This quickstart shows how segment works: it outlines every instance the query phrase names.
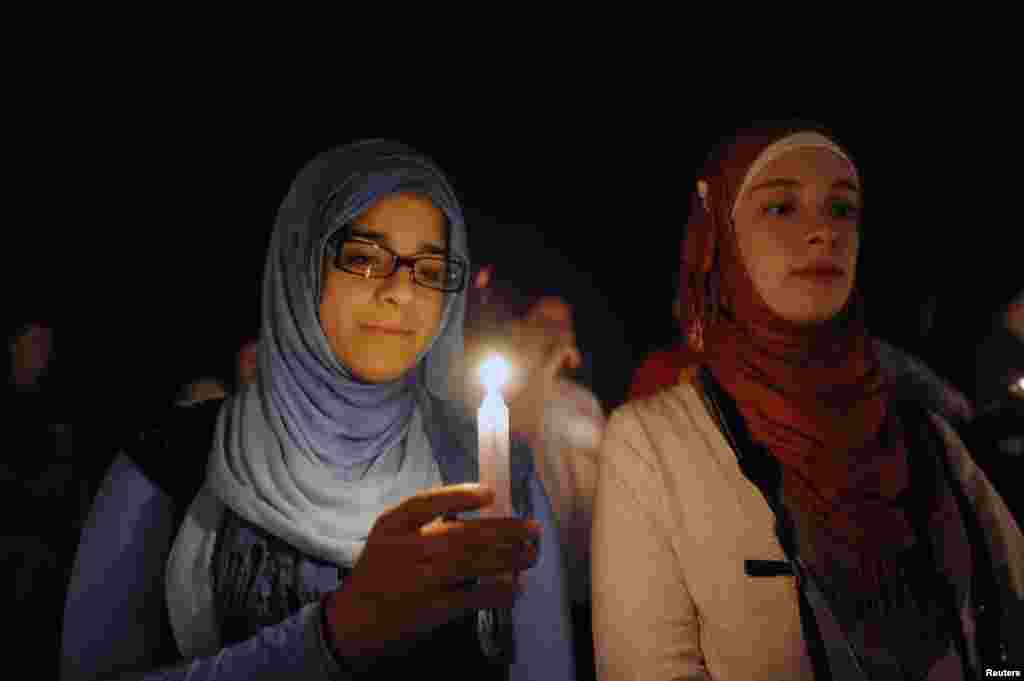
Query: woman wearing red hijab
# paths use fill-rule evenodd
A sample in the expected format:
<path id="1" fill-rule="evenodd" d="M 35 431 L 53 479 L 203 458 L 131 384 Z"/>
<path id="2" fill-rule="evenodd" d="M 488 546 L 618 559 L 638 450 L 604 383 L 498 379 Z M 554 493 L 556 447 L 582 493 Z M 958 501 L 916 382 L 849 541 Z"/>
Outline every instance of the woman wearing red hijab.
<path id="1" fill-rule="evenodd" d="M 598 674 L 603 679 L 970 679 L 983 677 L 985 668 L 1013 668 L 1024 649 L 1024 535 L 947 421 L 894 391 L 864 323 L 864 304 L 854 285 L 861 235 L 861 178 L 850 156 L 827 132 L 811 127 L 769 126 L 741 133 L 716 150 L 700 173 L 683 249 L 684 332 L 701 365 L 694 379 L 616 410 L 604 435 L 593 531 L 593 605 Z"/>

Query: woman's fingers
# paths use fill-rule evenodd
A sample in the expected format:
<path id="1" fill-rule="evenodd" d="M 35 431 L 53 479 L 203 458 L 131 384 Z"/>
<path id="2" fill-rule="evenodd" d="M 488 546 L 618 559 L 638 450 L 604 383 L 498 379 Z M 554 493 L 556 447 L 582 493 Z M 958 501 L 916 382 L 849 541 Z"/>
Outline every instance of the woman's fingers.
<path id="1" fill-rule="evenodd" d="M 487 488 L 476 484 L 465 484 L 432 489 L 410 497 L 380 517 L 372 530 L 357 570 L 359 584 L 368 592 L 378 593 L 392 589 L 396 593 L 406 594 L 433 588 L 445 588 L 460 581 L 531 567 L 536 562 L 541 528 L 537 521 L 511 518 L 446 519 L 455 513 L 480 507 L 494 495 Z"/>
<path id="2" fill-rule="evenodd" d="M 411 629 L 421 634 L 444 624 L 458 617 L 475 610 L 511 608 L 522 590 L 521 579 L 515 574 L 512 573 L 481 580 L 472 580 L 443 589 L 430 592 L 413 598 L 414 606 L 417 614 Z"/>
<path id="3" fill-rule="evenodd" d="M 380 516 L 370 533 L 367 543 L 331 613 L 336 637 L 351 651 L 378 651 L 417 632 L 427 631 L 472 609 L 510 607 L 519 589 L 513 575 L 530 568 L 538 561 L 541 527 L 536 521 L 512 518 L 448 519 L 453 514 L 481 507 L 492 500 L 493 492 L 475 483 L 431 489 L 409 498 Z"/>
<path id="4" fill-rule="evenodd" d="M 540 524 L 535 520 L 522 520 L 518 518 L 479 518 L 462 520 L 458 519 L 442 520 L 424 526 L 419 532 L 425 539 L 423 546 L 436 545 L 447 548 L 456 548 L 462 545 L 474 544 L 489 545 L 493 544 L 517 542 L 521 543 L 535 541 L 540 535 Z"/>
<path id="5" fill-rule="evenodd" d="M 401 534 L 418 531 L 424 526 L 442 516 L 479 509 L 493 502 L 494 491 L 475 483 L 457 484 L 426 490 L 404 500 L 396 506 L 382 513 L 377 520 L 371 533 L 378 532 L 385 534 Z"/>
<path id="6" fill-rule="evenodd" d="M 503 574 L 457 586 L 437 594 L 431 600 L 430 607 L 439 613 L 447 613 L 449 619 L 455 615 L 475 610 L 509 608 L 513 606 L 517 596 L 522 592 L 521 579 L 516 573 Z"/>
<path id="7" fill-rule="evenodd" d="M 533 566 L 538 558 L 538 533 L 517 528 L 502 528 L 503 532 L 486 531 L 478 532 L 473 527 L 458 527 L 452 531 L 423 538 L 420 548 L 421 556 L 419 562 L 420 572 L 425 584 L 432 587 L 445 588 L 476 578 L 496 575 L 508 572 L 527 569 Z"/>

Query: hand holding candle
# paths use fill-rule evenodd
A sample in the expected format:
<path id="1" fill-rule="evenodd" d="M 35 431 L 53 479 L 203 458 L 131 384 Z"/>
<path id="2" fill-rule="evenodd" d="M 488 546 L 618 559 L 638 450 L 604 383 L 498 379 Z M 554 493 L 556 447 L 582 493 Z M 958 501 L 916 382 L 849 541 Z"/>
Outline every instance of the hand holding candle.
<path id="1" fill-rule="evenodd" d="M 486 389 L 486 394 L 478 412 L 478 431 L 480 482 L 493 490 L 495 495 L 493 504 L 481 510 L 482 517 L 513 517 L 510 484 L 510 464 L 509 455 L 510 445 L 509 412 L 501 393 L 502 386 L 507 382 L 510 371 L 508 364 L 502 357 L 495 355 L 487 359 L 480 368 L 480 375 Z"/>

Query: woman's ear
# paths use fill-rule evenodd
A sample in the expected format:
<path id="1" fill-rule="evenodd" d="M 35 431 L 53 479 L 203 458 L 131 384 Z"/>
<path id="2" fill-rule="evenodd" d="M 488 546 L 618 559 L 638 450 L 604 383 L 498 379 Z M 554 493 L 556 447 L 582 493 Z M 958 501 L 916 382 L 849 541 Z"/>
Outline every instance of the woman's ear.
<path id="1" fill-rule="evenodd" d="M 706 212 L 711 212 L 709 206 L 708 200 L 709 190 L 709 185 L 707 181 L 703 180 L 698 180 L 697 185 L 697 190 L 704 208 Z"/>
<path id="2" fill-rule="evenodd" d="M 482 266 L 474 278 L 474 287 L 478 289 L 483 289 L 487 287 L 490 282 L 493 266 Z"/>
<path id="3" fill-rule="evenodd" d="M 1009 306 L 1008 305 L 1004 315 L 1005 326 L 1020 339 L 1024 341 L 1024 294 L 1020 294 Z"/>
<path id="4" fill-rule="evenodd" d="M 710 272 L 714 262 L 715 250 L 717 246 L 716 239 L 716 232 L 713 228 L 709 231 L 708 238 L 708 242 L 705 247 L 703 260 L 701 264 L 702 271 L 706 273 Z M 715 216 L 712 211 L 710 199 L 710 188 L 709 183 L 705 180 L 698 180 L 697 185 L 697 191 L 705 211 L 709 215 L 713 226 L 715 221 Z"/>

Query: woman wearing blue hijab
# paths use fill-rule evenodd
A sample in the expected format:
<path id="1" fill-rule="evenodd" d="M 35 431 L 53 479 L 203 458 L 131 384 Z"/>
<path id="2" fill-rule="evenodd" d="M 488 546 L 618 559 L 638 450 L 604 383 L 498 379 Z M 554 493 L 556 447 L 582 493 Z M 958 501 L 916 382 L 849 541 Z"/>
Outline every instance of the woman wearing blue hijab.
<path id="1" fill-rule="evenodd" d="M 144 435 L 113 462 L 81 539 L 67 603 L 63 641 L 63 670 L 65 679 L 141 679 L 384 678 L 415 672 L 448 679 L 572 679 L 574 674 L 561 551 L 548 500 L 533 471 L 529 449 L 512 444 L 513 519 L 480 519 L 474 512 L 490 502 L 493 492 L 478 485 L 475 426 L 456 405 L 449 379 L 460 356 L 469 258 L 463 213 L 448 182 L 432 161 L 400 143 L 372 140 L 337 148 L 316 158 L 300 172 L 279 211 L 265 266 L 258 379 L 220 405 L 184 408 L 170 425 Z M 190 461 L 200 480 L 190 487 Z"/>

